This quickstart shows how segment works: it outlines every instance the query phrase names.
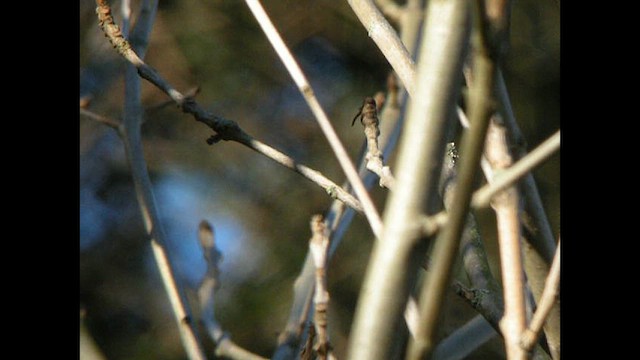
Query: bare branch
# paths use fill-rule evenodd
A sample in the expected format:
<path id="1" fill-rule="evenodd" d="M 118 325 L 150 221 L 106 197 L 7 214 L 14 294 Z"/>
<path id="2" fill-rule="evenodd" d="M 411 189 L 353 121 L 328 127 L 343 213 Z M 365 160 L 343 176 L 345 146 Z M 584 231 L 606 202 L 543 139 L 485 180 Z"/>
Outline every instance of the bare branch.
<path id="1" fill-rule="evenodd" d="M 409 95 L 414 94 L 415 90 L 414 73 L 415 75 L 415 64 L 411 57 L 409 52 L 397 35 L 394 29 L 386 20 L 371 0 L 349 0 L 348 2 L 352 9 L 366 29 L 368 34 L 385 56 L 405 87 Z"/>
<path id="2" fill-rule="evenodd" d="M 140 131 L 142 108 L 140 100 L 140 82 L 132 67 L 127 67 L 125 77 L 125 103 L 122 128 L 120 134 L 124 144 L 140 209 L 146 230 L 150 237 L 154 257 L 170 301 L 183 344 L 190 359 L 205 359 L 204 352 L 198 338 L 192 320 L 191 311 L 183 289 L 179 284 L 174 272 L 172 264 L 166 251 L 166 238 L 155 203 L 153 192 L 142 150 Z M 112 44 L 126 53 L 133 53 L 131 47 L 121 34 L 111 15 L 111 10 L 107 2 L 102 0 L 96 0 L 98 17 L 102 28 L 109 30 L 113 36 L 109 37 Z M 140 13 L 137 29 L 139 38 L 146 41 L 148 35 L 153 22 L 158 1 L 144 1 Z M 144 54 L 146 47 L 140 45 L 140 52 Z"/>
<path id="3" fill-rule="evenodd" d="M 516 188 L 512 186 L 504 190 L 493 198 L 492 205 L 496 213 L 504 298 L 504 315 L 500 325 L 505 342 L 507 357 L 511 359 L 526 359 L 526 354 L 519 345 L 519 341 L 526 326 L 526 318 L 524 274 L 522 254 L 519 214 L 519 195 Z M 486 147 L 486 155 L 494 170 L 498 172 L 511 166 L 513 160 L 507 148 L 505 127 L 493 126 L 488 133 Z"/>
<path id="4" fill-rule="evenodd" d="M 442 340 L 434 350 L 432 360 L 461 360 L 467 358 L 475 350 L 497 335 L 496 330 L 481 315 L 477 315 L 472 319 L 462 326 L 456 329 L 453 333 Z"/>
<path id="5" fill-rule="evenodd" d="M 364 128 L 367 146 L 367 152 L 365 156 L 367 170 L 368 169 L 378 175 L 380 179 L 379 183 L 381 187 L 386 187 L 392 190 L 395 183 L 395 180 L 388 166 L 383 165 L 383 157 L 378 145 L 378 138 L 380 134 L 378 117 L 376 107 L 376 100 L 368 96 L 364 101 L 362 108 L 353 120 L 352 125 L 359 116 L 360 121 Z"/>
<path id="6" fill-rule="evenodd" d="M 530 221 L 524 222 L 524 226 L 530 235 L 527 239 L 536 251 L 538 251 L 547 264 L 551 263 L 556 246 L 555 239 L 547 218 L 535 180 L 532 174 L 527 174 L 521 183 L 522 191 L 524 195 L 526 216 L 532 219 Z M 509 131 L 509 148 L 516 149 L 516 154 L 517 158 L 523 157 L 526 153 L 526 143 L 516 121 L 510 102 L 508 93 L 504 79 L 500 71 L 498 75 L 497 91 L 499 102 L 504 119 L 505 125 Z M 558 329 L 557 340 L 559 345 L 559 331 Z M 559 319 L 556 319 L 558 324 L 559 330 Z"/>
<path id="7" fill-rule="evenodd" d="M 558 289 L 560 281 L 560 241 L 559 239 L 556 253 L 541 297 L 536 310 L 528 328 L 522 335 L 521 344 L 525 350 L 530 350 L 537 340 L 544 324 L 552 309 L 555 304 L 556 297 L 558 296 Z"/>
<path id="8" fill-rule="evenodd" d="M 472 204 L 475 208 L 485 207 L 489 204 L 492 197 L 507 187 L 512 185 L 521 178 L 526 175 L 552 155 L 560 149 L 560 129 L 556 133 L 546 140 L 535 149 L 510 167 L 500 171 L 499 175 L 492 178 L 492 182 L 484 186 L 480 189 L 476 191 L 473 197 Z"/>
<path id="9" fill-rule="evenodd" d="M 321 215 L 313 215 L 311 222 L 311 226 L 312 236 L 309 243 L 310 252 L 313 258 L 316 271 L 316 284 L 314 300 L 315 309 L 314 320 L 317 337 L 317 343 L 315 349 L 321 360 L 327 360 L 332 351 L 327 332 L 327 316 L 329 301 L 329 294 L 327 290 L 326 279 L 326 272 L 327 254 L 329 246 L 329 240 L 327 231 Z"/>
<path id="10" fill-rule="evenodd" d="M 289 72 L 297 86 L 314 115 L 318 123 L 329 143 L 339 163 L 346 175 L 363 207 L 364 213 L 375 236 L 379 238 L 382 230 L 382 223 L 379 215 L 369 195 L 345 149 L 329 120 L 314 94 L 313 90 L 302 71 L 258 0 L 246 0 L 247 4 L 273 47 Z"/>
<path id="11" fill-rule="evenodd" d="M 294 351 L 297 347 L 298 339 L 301 334 L 309 315 L 309 309 L 313 307 L 311 303 L 314 286 L 314 265 L 310 254 L 308 254 L 302 269 L 293 285 L 294 291 L 293 302 L 285 329 L 281 333 L 278 340 L 278 346 L 272 357 L 273 360 L 292 359 L 295 355 Z M 387 97 L 381 112 L 382 126 L 383 130 L 379 140 L 379 146 L 383 148 L 383 156 L 388 156 L 395 146 L 400 127 L 399 90 L 395 77 L 391 73 L 387 85 Z M 353 208 L 345 208 L 345 204 L 339 201 L 333 201 L 325 219 L 325 225 L 330 231 L 330 245 L 328 257 L 332 257 L 343 238 L 354 216 Z M 405 310 L 405 318 L 410 332 L 414 333 L 417 323 L 417 306 L 415 300 L 410 299 Z M 359 174 L 367 188 L 371 188 L 375 181 L 376 176 L 365 168 L 364 153 L 360 160 Z M 345 190 L 350 190 L 349 182 L 342 185 Z"/>
<path id="12" fill-rule="evenodd" d="M 348 350 L 348 359 L 392 359 L 393 346 L 400 332 L 399 327 L 409 294 L 415 282 L 416 273 L 423 261 L 427 248 L 419 226 L 419 220 L 425 211 L 429 216 L 438 210 L 437 189 L 440 167 L 444 155 L 447 124 L 452 124 L 461 77 L 462 62 L 468 41 L 468 22 L 467 1 L 430 2 L 424 27 L 417 75 L 415 95 L 409 103 L 407 121 L 403 129 L 397 160 L 397 174 L 395 190 L 391 193 L 385 211 L 383 240 L 375 244 L 367 269 L 354 319 Z M 356 13 L 355 1 L 349 1 Z"/>
<path id="13" fill-rule="evenodd" d="M 236 345 L 222 329 L 215 317 L 215 304 L 214 297 L 216 290 L 220 287 L 219 274 L 220 274 L 219 265 L 223 257 L 216 245 L 214 228 L 206 220 L 202 220 L 199 225 L 198 237 L 207 266 L 206 272 L 198 288 L 198 298 L 201 310 L 201 320 L 215 344 L 215 355 L 235 360 L 267 360 L 264 358 L 254 354 Z"/>
<path id="14" fill-rule="evenodd" d="M 150 82 L 168 95 L 186 113 L 192 114 L 196 120 L 205 124 L 217 133 L 207 140 L 211 144 L 223 140 L 229 140 L 238 142 L 296 172 L 320 186 L 333 198 L 338 199 L 359 212 L 363 212 L 363 208 L 358 200 L 319 172 L 298 163 L 290 157 L 275 149 L 255 139 L 241 129 L 236 122 L 214 115 L 206 111 L 193 99 L 184 95 L 175 89 L 154 70 L 142 61 L 132 49 L 130 44 L 123 38 L 118 27 L 114 23 L 109 11 L 105 9 L 106 4 L 106 0 L 96 0 L 98 4 L 105 4 L 97 8 L 102 28 L 105 33 L 118 52 L 136 67 L 139 75 Z"/>

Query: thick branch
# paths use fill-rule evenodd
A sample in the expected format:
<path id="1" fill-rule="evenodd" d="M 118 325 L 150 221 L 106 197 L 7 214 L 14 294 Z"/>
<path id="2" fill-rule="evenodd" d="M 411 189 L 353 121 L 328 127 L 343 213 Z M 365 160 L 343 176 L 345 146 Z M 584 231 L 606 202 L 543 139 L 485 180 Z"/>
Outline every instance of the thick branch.
<path id="1" fill-rule="evenodd" d="M 387 203 L 384 220 L 385 226 L 382 241 L 375 243 L 367 269 L 354 319 L 348 350 L 348 359 L 388 359 L 392 357 L 393 347 L 399 333 L 403 311 L 409 294 L 416 280 L 417 269 L 421 266 L 427 249 L 418 224 L 422 214 L 426 211 L 431 214 L 438 210 L 437 188 L 440 165 L 444 156 L 446 129 L 455 114 L 455 102 L 458 96 L 461 77 L 462 62 L 468 39 L 468 22 L 467 1 L 430 1 L 425 24 L 415 95 L 409 105 L 407 121 L 403 129 L 398 152 L 396 186 Z"/>

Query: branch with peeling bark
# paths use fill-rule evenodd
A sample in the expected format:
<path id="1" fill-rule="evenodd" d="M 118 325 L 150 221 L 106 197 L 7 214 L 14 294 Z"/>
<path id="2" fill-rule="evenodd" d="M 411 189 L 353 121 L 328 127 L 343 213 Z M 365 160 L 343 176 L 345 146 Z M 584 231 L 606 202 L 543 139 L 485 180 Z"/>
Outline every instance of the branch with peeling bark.
<path id="1" fill-rule="evenodd" d="M 146 231 L 150 238 L 151 248 L 166 291 L 168 296 L 183 344 L 190 359 L 205 359 L 204 351 L 192 320 L 192 312 L 187 299 L 184 288 L 175 274 L 174 267 L 167 251 L 167 241 L 157 208 L 153 191 L 142 149 L 140 129 L 143 111 L 140 98 L 140 81 L 131 67 L 126 67 L 125 72 L 125 99 L 123 119 L 121 124 L 112 121 L 102 122 L 116 128 L 124 144 L 138 202 Z M 136 39 L 136 49 L 143 57 L 146 50 L 147 40 L 157 7 L 157 1 L 143 1 L 136 25 L 132 32 L 131 37 Z M 102 0 L 97 0 L 97 11 L 99 20 L 102 27 L 107 27 L 118 34 L 118 38 L 125 42 L 128 51 L 134 51 L 115 24 L 111 15 L 111 10 L 106 2 Z M 118 42 L 118 46 L 125 46 Z"/>

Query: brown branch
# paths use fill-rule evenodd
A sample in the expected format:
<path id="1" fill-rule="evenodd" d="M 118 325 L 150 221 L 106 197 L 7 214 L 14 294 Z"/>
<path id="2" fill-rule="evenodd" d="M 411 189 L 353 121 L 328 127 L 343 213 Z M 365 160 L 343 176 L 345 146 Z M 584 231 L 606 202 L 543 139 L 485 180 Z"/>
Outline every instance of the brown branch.
<path id="1" fill-rule="evenodd" d="M 117 25 L 113 22 L 107 2 L 103 0 L 96 0 L 98 6 L 97 10 L 101 27 L 117 52 L 137 68 L 138 74 L 164 92 L 186 113 L 190 114 L 198 121 L 206 125 L 217 133 L 206 140 L 210 145 L 221 140 L 238 142 L 290 169 L 300 174 L 321 187 L 332 197 L 340 200 L 360 213 L 364 213 L 362 206 L 358 200 L 319 172 L 298 163 L 290 157 L 275 149 L 257 140 L 248 134 L 235 122 L 212 114 L 204 110 L 193 98 L 185 96 L 174 88 L 152 68 L 142 61 L 123 37 Z"/>
<path id="2" fill-rule="evenodd" d="M 414 96 L 409 104 L 406 121 L 403 128 L 397 156 L 397 183 L 386 204 L 384 222 L 390 226 L 385 226 L 382 241 L 374 244 L 362 287 L 349 341 L 348 359 L 387 359 L 393 357 L 394 348 L 401 340 L 400 326 L 407 299 L 416 282 L 416 274 L 428 249 L 419 227 L 419 220 L 426 210 L 428 216 L 436 212 L 439 201 L 437 191 L 441 163 L 445 152 L 446 129 L 452 124 L 455 107 L 455 101 L 458 97 L 464 53 L 468 43 L 468 23 L 467 0 L 448 2 L 429 2 L 423 33 Z M 356 5 L 367 5 L 365 1 L 348 1 L 363 23 L 365 22 L 356 9 Z M 422 321 L 418 321 L 417 337 L 419 337 Z"/>
<path id="3" fill-rule="evenodd" d="M 328 233 L 321 215 L 314 215 L 311 220 L 311 226 L 312 236 L 309 242 L 309 246 L 316 270 L 316 284 L 314 300 L 315 309 L 314 318 L 315 327 L 317 335 L 317 343 L 314 348 L 321 360 L 327 360 L 332 350 L 327 333 L 327 314 L 329 303 L 329 294 L 327 290 L 326 279 L 326 271 L 327 255 L 329 243 Z"/>
<path id="4" fill-rule="evenodd" d="M 384 166 L 382 152 L 379 148 L 378 143 L 378 138 L 380 134 L 379 123 L 376 106 L 377 102 L 371 97 L 366 97 L 359 112 L 353 120 L 352 127 L 359 116 L 361 124 L 364 126 L 364 130 L 367 146 L 367 151 L 365 157 L 367 170 L 368 169 L 378 175 L 380 179 L 379 183 L 381 187 L 385 187 L 392 190 L 395 183 L 395 180 L 388 166 Z"/>

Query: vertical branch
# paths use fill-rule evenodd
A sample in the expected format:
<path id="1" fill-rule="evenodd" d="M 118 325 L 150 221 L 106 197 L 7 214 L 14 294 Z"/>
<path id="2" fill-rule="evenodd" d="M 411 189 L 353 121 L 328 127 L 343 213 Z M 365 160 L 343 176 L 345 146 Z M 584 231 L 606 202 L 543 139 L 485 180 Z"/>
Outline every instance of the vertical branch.
<path id="1" fill-rule="evenodd" d="M 314 94 L 314 92 L 302 71 L 258 0 L 246 0 L 246 2 L 265 34 L 284 64 L 310 108 L 336 156 L 337 159 L 351 185 L 352 185 L 356 195 L 362 204 L 365 214 L 375 236 L 379 239 L 382 228 L 382 223 L 379 215 L 368 193 L 346 151 L 329 120 Z"/>
<path id="2" fill-rule="evenodd" d="M 235 360 L 267 360 L 236 345 L 222 329 L 215 317 L 215 303 L 214 298 L 215 292 L 220 288 L 219 273 L 220 275 L 219 264 L 223 258 L 222 254 L 219 250 L 216 245 L 214 228 L 204 219 L 199 225 L 198 237 L 207 266 L 206 272 L 197 290 L 199 304 L 201 310 L 200 314 L 201 320 L 215 344 L 215 352 L 216 356 L 222 357 Z"/>
<path id="3" fill-rule="evenodd" d="M 506 350 L 508 359 L 526 359 L 527 355 L 520 346 L 519 342 L 526 325 L 525 295 L 524 286 L 524 274 L 522 256 L 522 251 L 520 245 L 519 200 L 518 192 L 515 187 L 510 187 L 494 197 L 492 205 L 496 213 L 497 226 L 505 304 L 503 317 L 500 324 L 505 341 Z M 510 157 L 506 157 L 503 164 L 496 164 L 496 159 L 489 155 L 489 161 L 494 164 L 494 169 L 501 169 L 510 166 Z M 487 149 L 490 155 L 492 147 L 499 146 L 501 142 L 491 138 L 501 134 L 493 134 L 489 137 Z M 502 149 L 499 153 L 503 153 L 507 149 Z"/>
<path id="4" fill-rule="evenodd" d="M 166 250 L 166 238 L 156 206 L 151 184 L 143 154 L 140 131 L 140 127 L 142 120 L 142 108 L 140 98 L 140 81 L 137 75 L 136 69 L 133 65 L 128 64 L 125 75 L 125 102 L 122 129 L 122 136 L 139 205 L 146 231 L 149 235 L 154 256 L 166 291 L 168 295 L 185 349 L 190 359 L 205 359 L 204 352 L 197 336 L 184 290 L 178 283 L 172 264 Z M 136 26 L 137 30 L 141 37 L 148 36 L 157 5 L 157 1 L 145 1 L 139 19 L 148 18 L 142 21 L 148 26 Z M 110 14 L 111 10 L 106 0 L 96 0 L 98 16 L 102 26 L 113 27 L 116 34 L 121 33 Z M 141 46 L 137 50 L 143 57 L 146 47 Z M 124 38 L 120 45 L 125 46 Z"/>
<path id="5" fill-rule="evenodd" d="M 312 236 L 310 240 L 309 247 L 313 258 L 316 271 L 316 284 L 314 300 L 315 309 L 314 320 L 317 337 L 317 343 L 315 349 L 321 360 L 327 360 L 331 353 L 331 347 L 327 332 L 327 314 L 329 302 L 329 295 L 326 284 L 326 270 L 327 256 L 329 241 L 327 234 L 326 228 L 321 215 L 313 215 L 311 223 Z"/>
<path id="6" fill-rule="evenodd" d="M 409 105 L 407 121 L 403 129 L 398 151 L 396 189 L 391 194 L 385 210 L 383 240 L 375 244 L 368 264 L 353 323 L 348 350 L 348 359 L 387 359 L 392 357 L 392 353 L 406 301 L 415 281 L 415 276 L 427 250 L 417 221 L 427 208 L 431 214 L 437 210 L 437 187 L 439 172 L 445 149 L 444 142 L 447 125 L 451 123 L 455 114 L 455 102 L 459 92 L 463 59 L 468 40 L 468 8 L 466 0 L 452 1 L 432 1 L 428 6 L 416 82 L 416 93 Z"/>
<path id="7" fill-rule="evenodd" d="M 527 240 L 543 258 L 547 264 L 551 263 L 555 249 L 555 240 L 545 212 L 542 203 L 533 174 L 527 174 L 521 184 L 525 202 L 525 211 L 527 215 L 532 221 L 524 223 L 525 228 L 530 235 Z M 516 121 L 510 102 L 508 93 L 504 79 L 500 71 L 498 75 L 497 94 L 504 119 L 505 125 L 509 131 L 510 148 L 516 149 L 516 155 L 518 158 L 522 157 L 526 154 L 525 147 L 525 141 Z"/>
<path id="8" fill-rule="evenodd" d="M 478 170 L 489 122 L 494 109 L 492 98 L 497 67 L 498 54 L 493 43 L 494 34 L 490 33 L 485 19 L 483 1 L 475 1 L 474 15 L 473 55 L 475 80 L 470 89 L 469 106 L 470 129 L 463 134 L 461 150 L 460 170 L 447 223 L 439 235 L 434 246 L 430 271 L 425 279 L 420 298 L 422 321 L 416 341 L 410 342 L 407 359 L 420 359 L 429 356 L 433 350 L 437 326 L 444 299 L 444 295 L 447 290 L 470 203 L 475 175 Z"/>
<path id="9" fill-rule="evenodd" d="M 365 155 L 366 167 L 380 177 L 379 183 L 381 187 L 385 187 L 392 190 L 395 182 L 395 180 L 388 166 L 383 165 L 383 156 L 378 144 L 378 138 L 380 134 L 378 117 L 376 107 L 376 100 L 368 96 L 364 101 L 363 105 L 360 111 L 353 120 L 352 127 L 357 118 L 360 117 L 360 121 L 363 126 L 367 145 L 367 150 Z"/>

